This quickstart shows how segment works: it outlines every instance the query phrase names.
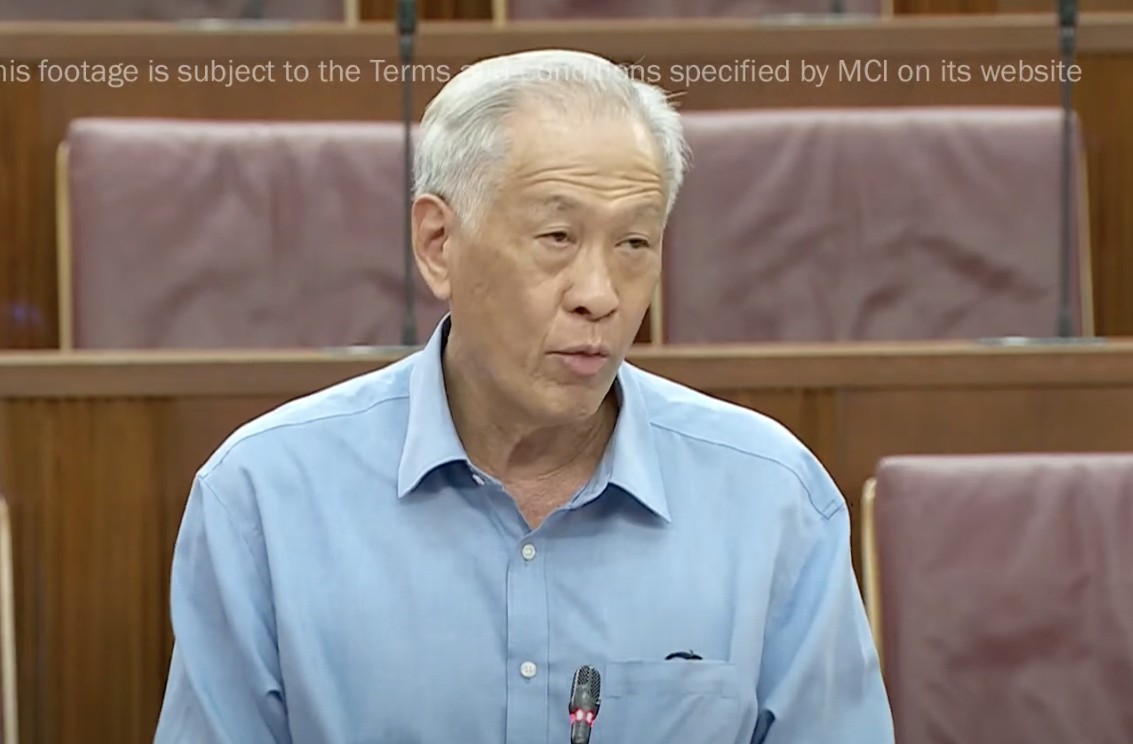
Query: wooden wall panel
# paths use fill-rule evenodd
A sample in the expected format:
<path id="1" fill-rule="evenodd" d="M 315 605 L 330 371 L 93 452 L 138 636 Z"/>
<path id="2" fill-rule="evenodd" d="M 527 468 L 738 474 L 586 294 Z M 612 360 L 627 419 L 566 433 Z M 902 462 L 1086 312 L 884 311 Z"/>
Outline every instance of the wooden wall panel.
<path id="1" fill-rule="evenodd" d="M 930 399 L 920 390 L 865 390 L 846 394 L 841 419 L 845 424 L 856 423 L 856 432 L 842 431 L 840 456 L 826 462 L 839 476 L 845 489 L 857 490 L 873 472 L 873 465 L 882 457 L 895 454 L 973 454 L 989 452 L 1094 452 L 1133 451 L 1133 431 L 1119 422 L 1133 420 L 1133 390 L 1130 385 L 1062 386 L 1053 391 L 1049 386 L 1033 385 L 1007 391 L 1000 389 L 938 389 Z M 873 419 L 884 425 L 869 425 Z"/>
<path id="2" fill-rule="evenodd" d="M 151 683 L 168 665 L 161 646 L 168 614 L 160 603 L 168 579 L 156 558 L 168 549 L 154 521 L 158 483 L 163 472 L 161 437 L 162 404 L 136 400 L 41 400 L 7 401 L 0 410 L 8 436 L 9 464 L 1 485 L 13 508 L 17 562 L 18 646 L 23 741 L 60 742 L 99 741 L 140 742 L 152 736 L 151 711 L 163 692 Z M 108 674 L 121 683 L 105 685 Z M 68 494 L 85 494 L 74 501 Z"/>
<path id="3" fill-rule="evenodd" d="M 43 141 L 49 130 L 42 117 L 42 86 L 35 82 L 22 83 L 0 83 L 0 348 L 36 348 L 56 345 L 57 320 L 57 303 L 51 298 L 56 294 L 55 260 L 51 252 L 42 249 L 54 242 L 53 210 L 45 212 L 44 205 L 53 202 L 52 185 L 49 169 L 45 167 Z"/>
<path id="4" fill-rule="evenodd" d="M 1082 119 L 1087 146 L 1093 255 L 1094 302 L 1098 332 L 1110 335 L 1133 335 L 1133 208 L 1133 129 L 1133 96 L 1118 92 L 1114 86 L 1082 86 L 1077 89 L 1075 107 Z M 1083 80 L 1133 81 L 1133 57 L 1114 54 L 1098 54 L 1085 56 L 1081 62 Z M 1128 82 L 1119 85 L 1130 86 Z"/>
<path id="5" fill-rule="evenodd" d="M 167 610 L 171 554 L 192 475 L 216 446 L 240 424 L 282 402 L 286 396 L 269 399 L 139 399 L 119 398 L 37 399 L 0 402 L 0 425 L 7 431 L 6 460 L 20 465 L 4 469 L 0 484 L 12 507 L 15 535 L 18 652 L 22 741 L 49 743 L 112 742 L 139 744 L 151 741 L 163 694 L 172 642 Z"/>
<path id="6" fill-rule="evenodd" d="M 1057 0 L 894 0 L 894 13 L 901 15 L 939 15 L 1004 14 L 1041 14 L 1054 13 Z M 1079 9 L 1084 13 L 1121 13 L 1133 11 L 1133 0 L 1081 0 Z"/>
<path id="7" fill-rule="evenodd" d="M 418 15 L 421 20 L 438 21 L 457 20 L 468 21 L 492 19 L 492 0 L 418 0 Z M 359 9 L 361 18 L 366 21 L 390 21 L 396 18 L 397 0 L 360 0 Z"/>
<path id="8" fill-rule="evenodd" d="M 1011 13 L 1028 14 L 1053 12 L 1054 0 L 894 0 L 894 13 L 900 15 L 953 15 Z M 419 17 L 428 20 L 492 20 L 492 0 L 421 0 Z M 396 16 L 396 0 L 361 0 L 360 11 L 362 19 L 369 21 L 393 20 Z M 1082 0 L 1080 9 L 1084 12 L 1133 12 L 1133 0 Z"/>
<path id="9" fill-rule="evenodd" d="M 996 0 L 894 0 L 894 15 L 955 15 L 996 13 Z"/>
<path id="10" fill-rule="evenodd" d="M 734 64 L 736 59 L 753 59 L 756 63 L 806 60 L 837 63 L 840 58 L 877 57 L 899 62 L 939 64 L 941 57 L 966 62 L 1046 62 L 1057 55 L 1057 37 L 1050 18 L 973 18 L 969 19 L 906 19 L 880 25 L 769 28 L 744 22 L 637 25 L 538 25 L 519 30 L 497 30 L 481 25 L 431 25 L 422 30 L 418 61 L 453 69 L 486 55 L 560 45 L 588 49 L 616 60 L 656 64 L 663 73 L 660 82 L 681 92 L 686 110 L 749 107 L 932 105 L 1058 105 L 1058 87 L 1044 84 L 828 84 L 816 89 L 812 84 L 679 83 L 671 75 L 672 65 Z M 269 119 L 400 119 L 400 86 L 388 83 L 323 83 L 313 80 L 305 85 L 280 83 L 227 87 L 140 82 L 118 90 L 101 85 L 0 84 L 0 277 L 0 347 L 43 348 L 58 344 L 54 210 L 54 151 L 71 119 L 84 116 L 163 116 L 183 118 Z M 1085 18 L 1081 34 L 1083 78 L 1075 100 L 1084 120 L 1089 153 L 1097 330 L 1104 335 L 1133 335 L 1133 214 L 1126 208 L 1133 196 L 1133 99 L 1121 95 L 1133 69 L 1133 15 Z M 370 59 L 398 60 L 396 40 L 389 26 L 375 24 L 354 29 L 212 34 L 110 27 L 95 33 L 84 27 L 65 26 L 18 31 L 0 28 L 0 45 L 12 60 L 115 61 L 156 62 L 173 65 L 216 59 L 302 61 L 313 65 L 327 59 L 358 63 L 368 71 Z M 416 86 L 417 113 L 444 80 L 439 76 Z"/>

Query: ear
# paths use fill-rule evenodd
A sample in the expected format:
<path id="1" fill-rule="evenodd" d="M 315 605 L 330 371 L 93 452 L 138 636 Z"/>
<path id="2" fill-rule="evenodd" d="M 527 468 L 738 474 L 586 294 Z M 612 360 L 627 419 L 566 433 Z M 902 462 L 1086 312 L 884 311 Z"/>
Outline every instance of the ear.
<path id="1" fill-rule="evenodd" d="M 412 241 L 415 259 L 419 270 L 424 280 L 438 300 L 447 301 L 451 295 L 450 270 L 450 258 L 446 250 L 447 243 L 452 238 L 456 223 L 454 212 L 444 200 L 434 195 L 425 194 L 417 198 L 412 207 Z"/>

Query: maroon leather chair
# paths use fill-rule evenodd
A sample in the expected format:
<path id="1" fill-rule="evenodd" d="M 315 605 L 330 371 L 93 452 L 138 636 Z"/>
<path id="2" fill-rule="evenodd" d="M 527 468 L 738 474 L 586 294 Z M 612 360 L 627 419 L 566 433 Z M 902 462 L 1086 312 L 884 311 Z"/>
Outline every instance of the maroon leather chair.
<path id="1" fill-rule="evenodd" d="M 304 21 L 346 21 L 344 0 L 0 0 L 0 21 L 177 21 L 211 19 L 227 20 L 250 19 Z"/>
<path id="2" fill-rule="evenodd" d="M 892 0 L 506 0 L 506 13 L 509 20 L 556 20 L 674 18 L 748 18 L 785 15 L 823 15 L 833 12 L 871 15 L 892 14 Z"/>
<path id="3" fill-rule="evenodd" d="M 403 130 L 397 123 L 277 123 L 126 119 L 86 119 L 73 122 L 61 152 L 60 247 L 63 347 L 111 349 L 387 346 L 401 343 L 404 311 L 404 167 Z M 415 274 L 418 343 L 424 341 L 445 311 Z"/>
<path id="4" fill-rule="evenodd" d="M 1121 744 L 1133 741 L 1133 530 L 1133 454 L 1042 454 L 1010 455 L 893 457 L 881 461 L 864 497 L 865 591 L 894 715 L 898 744 L 1034 744 L 1038 742 Z"/>
<path id="5" fill-rule="evenodd" d="M 988 337 L 1057 335 L 1061 233 L 1061 110 L 1052 108 L 940 108 L 767 110 L 689 113 L 684 117 L 693 163 L 666 235 L 662 316 L 666 343 L 791 342 L 962 339 Z M 1076 172 L 1073 302 L 1079 333 L 1093 335 L 1084 164 Z"/>

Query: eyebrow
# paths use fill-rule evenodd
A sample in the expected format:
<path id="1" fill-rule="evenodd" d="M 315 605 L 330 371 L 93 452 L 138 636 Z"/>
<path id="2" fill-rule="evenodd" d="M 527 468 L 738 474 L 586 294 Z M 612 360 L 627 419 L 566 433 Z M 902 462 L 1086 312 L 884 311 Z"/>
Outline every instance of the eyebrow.
<path id="1" fill-rule="evenodd" d="M 636 217 L 659 217 L 664 215 L 664 209 L 656 204 L 652 203 L 646 203 L 640 205 L 633 210 L 633 215 Z"/>
<path id="2" fill-rule="evenodd" d="M 572 198 L 560 195 L 553 195 L 539 200 L 536 206 L 543 212 L 556 213 L 579 211 L 582 207 L 581 203 Z"/>

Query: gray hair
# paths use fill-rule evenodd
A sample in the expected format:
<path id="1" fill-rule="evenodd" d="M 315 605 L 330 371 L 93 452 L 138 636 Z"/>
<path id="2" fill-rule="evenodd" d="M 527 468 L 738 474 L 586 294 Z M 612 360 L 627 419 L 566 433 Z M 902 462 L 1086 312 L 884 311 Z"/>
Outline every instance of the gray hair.
<path id="1" fill-rule="evenodd" d="M 505 119 L 520 106 L 531 101 L 564 104 L 579 102 L 579 98 L 596 107 L 637 117 L 649 130 L 657 145 L 667 197 L 666 214 L 670 213 L 684 178 L 688 162 L 688 151 L 679 114 L 662 89 L 635 79 L 629 72 L 602 57 L 578 51 L 551 50 L 520 53 L 488 59 L 471 65 L 452 78 L 427 107 L 417 137 L 414 160 L 416 197 L 429 193 L 446 199 L 461 218 L 476 222 L 500 176 L 498 166 L 507 157 Z"/>

